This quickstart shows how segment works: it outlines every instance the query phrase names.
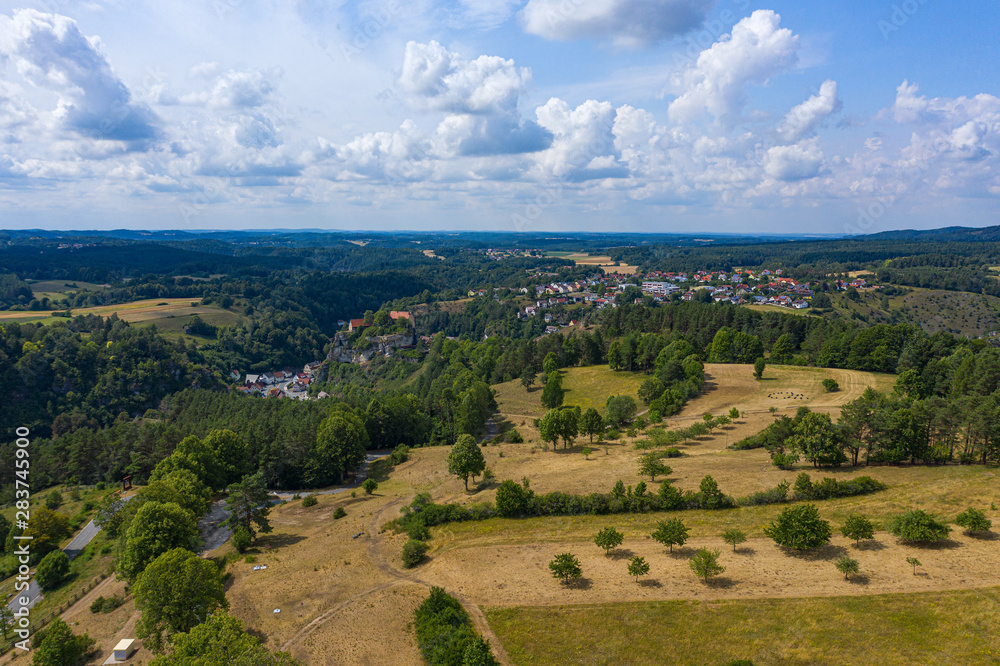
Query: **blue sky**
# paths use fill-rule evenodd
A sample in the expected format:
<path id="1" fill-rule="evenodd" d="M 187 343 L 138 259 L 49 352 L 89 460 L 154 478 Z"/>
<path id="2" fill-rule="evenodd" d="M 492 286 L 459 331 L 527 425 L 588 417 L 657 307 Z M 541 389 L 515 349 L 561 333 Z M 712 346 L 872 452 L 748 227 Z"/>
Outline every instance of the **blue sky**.
<path id="1" fill-rule="evenodd" d="M 12 3 L 0 0 L 0 228 L 273 228 L 565 230 L 865 233 L 890 229 L 1000 224 L 1000 50 L 996 43 L 1000 5 L 933 0 L 752 3 L 746 0 L 377 0 L 358 2 L 250 0 L 53 0 Z"/>

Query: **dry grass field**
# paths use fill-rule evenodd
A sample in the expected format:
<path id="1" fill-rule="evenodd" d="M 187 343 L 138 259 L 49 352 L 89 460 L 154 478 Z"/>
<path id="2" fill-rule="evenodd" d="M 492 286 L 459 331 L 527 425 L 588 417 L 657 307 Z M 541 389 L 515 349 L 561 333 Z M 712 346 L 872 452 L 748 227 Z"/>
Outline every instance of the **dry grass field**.
<path id="1" fill-rule="evenodd" d="M 787 413 L 803 405 L 832 413 L 867 387 L 888 388 L 893 377 L 846 371 L 791 367 L 768 367 L 765 381 L 756 382 L 748 366 L 708 365 L 706 390 L 666 426 L 680 426 L 708 411 L 719 414 L 735 406 L 746 414 L 729 428 L 681 446 L 684 456 L 668 460 L 673 484 L 692 491 L 708 473 L 733 497 L 769 488 L 802 472 L 845 479 L 867 474 L 888 484 L 888 490 L 868 496 L 817 502 L 821 514 L 832 522 L 836 536 L 830 545 L 801 556 L 782 551 L 761 533 L 783 506 L 675 513 L 691 529 L 690 541 L 671 554 L 647 536 L 664 514 L 497 519 L 433 527 L 428 561 L 414 569 L 403 569 L 399 554 L 406 537 L 382 529 L 419 492 L 429 492 L 435 501 L 470 504 L 494 499 L 495 484 L 464 491 L 462 482 L 447 473 L 447 448 L 414 449 L 410 460 L 387 472 L 377 465 L 375 495 L 320 495 L 318 505 L 306 508 L 296 500 L 275 507 L 270 518 L 275 531 L 261 537 L 250 556 L 230 561 L 227 594 L 233 612 L 274 649 L 285 649 L 308 664 L 385 664 L 421 664 L 410 625 L 413 611 L 433 584 L 443 586 L 463 603 L 506 664 L 720 663 L 736 657 L 751 657 L 758 663 L 946 663 L 988 663 L 1000 648 L 992 628 L 998 619 L 1000 540 L 970 538 L 956 529 L 947 543 L 934 547 L 907 546 L 880 530 L 873 542 L 858 549 L 836 532 L 850 512 L 862 512 L 881 522 L 903 509 L 922 507 L 949 520 L 971 504 L 999 522 L 998 471 L 975 466 L 841 468 L 816 472 L 805 464 L 789 472 L 772 468 L 765 451 L 728 451 L 727 444 L 761 429 L 772 419 L 769 406 Z M 636 485 L 638 452 L 627 437 L 582 456 L 583 438 L 568 449 L 544 450 L 528 418 L 513 415 L 530 412 L 536 396 L 515 383 L 498 387 L 502 411 L 526 437 L 523 444 L 487 444 L 482 451 L 497 480 L 529 478 L 534 492 L 607 492 L 617 479 Z M 570 392 L 603 405 L 602 391 L 642 379 L 597 368 L 574 368 L 565 372 Z M 128 604 L 107 616 L 90 616 L 80 603 L 66 615 L 108 648 L 135 617 Z M 722 577 L 707 585 L 694 578 L 686 560 L 702 546 L 721 550 Z M 580 584 L 564 587 L 551 577 L 546 564 L 562 551 L 578 555 L 584 571 Z M 626 543 L 609 557 L 591 542 L 595 532 L 611 524 L 624 533 Z M 651 565 L 651 573 L 638 584 L 626 574 L 627 557 L 641 554 Z M 832 561 L 845 552 L 859 560 L 862 573 L 847 582 Z M 735 552 L 721 541 L 721 531 L 737 526 L 751 537 Z M 836 378 L 843 390 L 825 394 L 820 383 L 827 376 Z M 916 555 L 923 564 L 915 576 L 904 558 Z M 235 558 L 227 544 L 209 555 Z M 337 506 L 346 508 L 347 518 L 332 520 Z"/>

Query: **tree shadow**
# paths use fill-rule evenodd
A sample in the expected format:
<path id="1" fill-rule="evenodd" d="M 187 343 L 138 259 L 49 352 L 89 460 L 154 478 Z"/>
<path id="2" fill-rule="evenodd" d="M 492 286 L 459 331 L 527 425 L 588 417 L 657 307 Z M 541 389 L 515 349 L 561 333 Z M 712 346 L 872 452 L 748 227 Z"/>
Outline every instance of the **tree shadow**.
<path id="1" fill-rule="evenodd" d="M 588 590 L 592 588 L 593 584 L 592 580 L 582 576 L 581 578 L 564 583 L 564 586 L 568 588 L 583 590 Z"/>
<path id="2" fill-rule="evenodd" d="M 869 584 L 870 580 L 866 574 L 859 573 L 857 574 L 853 574 L 845 581 L 855 585 L 867 586 Z"/>
<path id="3" fill-rule="evenodd" d="M 967 531 L 963 533 L 970 538 L 982 541 L 995 541 L 1000 539 L 1000 535 L 992 531 Z"/>
<path id="4" fill-rule="evenodd" d="M 625 548 L 618 548 L 612 550 L 608 557 L 613 560 L 631 559 L 634 555 L 633 551 L 629 549 Z"/>
<path id="5" fill-rule="evenodd" d="M 963 547 L 961 543 L 949 538 L 937 541 L 911 541 L 900 539 L 899 544 L 912 547 L 927 551 L 951 550 Z"/>
<path id="6" fill-rule="evenodd" d="M 295 535 L 287 533 L 281 533 L 279 534 L 269 534 L 261 537 L 257 540 L 263 548 L 280 548 L 296 544 L 308 538 L 300 535 Z"/>
<path id="7" fill-rule="evenodd" d="M 687 546 L 675 546 L 671 553 L 668 549 L 667 555 L 674 558 L 685 558 L 690 559 L 698 550 Z"/>
<path id="8" fill-rule="evenodd" d="M 852 544 L 852 549 L 860 551 L 879 551 L 887 549 L 889 547 L 880 541 L 872 540 L 862 540 L 860 544 Z"/>
<path id="9" fill-rule="evenodd" d="M 663 587 L 662 583 L 658 580 L 654 579 L 645 579 L 639 581 L 638 584 L 640 587 L 647 588 L 661 588 Z"/>
<path id="10" fill-rule="evenodd" d="M 738 555 L 744 555 L 748 557 L 751 557 L 755 555 L 757 551 L 753 548 L 748 546 L 747 547 L 739 546 L 733 552 L 733 554 Z"/>
<path id="11" fill-rule="evenodd" d="M 709 578 L 706 586 L 716 589 L 729 589 L 735 586 L 736 581 L 727 576 L 717 576 Z M 700 579 L 704 582 L 704 578 Z"/>
<path id="12" fill-rule="evenodd" d="M 830 545 L 826 545 L 820 547 L 801 550 L 782 547 L 781 549 L 787 555 L 806 561 L 830 561 L 847 554 L 848 551 L 842 546 Z"/>

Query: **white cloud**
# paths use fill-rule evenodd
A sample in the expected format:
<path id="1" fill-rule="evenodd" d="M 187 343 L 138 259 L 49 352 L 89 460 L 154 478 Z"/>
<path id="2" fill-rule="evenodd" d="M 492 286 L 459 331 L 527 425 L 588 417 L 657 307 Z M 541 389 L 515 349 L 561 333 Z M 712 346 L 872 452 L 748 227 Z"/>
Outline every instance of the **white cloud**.
<path id="1" fill-rule="evenodd" d="M 449 152 L 459 155 L 494 155 L 532 152 L 546 148 L 551 141 L 551 135 L 529 120 L 522 119 L 518 107 L 519 99 L 531 81 L 531 71 L 526 68 L 517 68 L 513 60 L 484 55 L 472 60 L 466 60 L 435 42 L 421 44 L 410 41 L 406 47 L 402 71 L 398 81 L 399 87 L 408 94 L 410 103 L 417 109 L 445 111 L 449 114 L 438 126 L 438 135 Z"/>
<path id="2" fill-rule="evenodd" d="M 650 44 L 686 33 L 702 24 L 717 0 L 530 0 L 519 15 L 525 32 L 553 40 L 599 39 L 611 41 L 617 45 L 633 47 Z"/>
<path id="3" fill-rule="evenodd" d="M 230 70 L 216 78 L 211 90 L 183 95 L 180 100 L 183 104 L 201 105 L 214 109 L 250 109 L 259 107 L 270 101 L 271 93 L 276 89 L 271 79 L 273 75 L 257 68 L 246 71 Z M 202 71 L 201 76 L 211 70 L 207 68 Z"/>
<path id="4" fill-rule="evenodd" d="M 823 120 L 830 115 L 837 112 L 842 108 L 842 104 L 838 97 L 837 83 L 832 80 L 827 80 L 822 84 L 818 93 L 792 109 L 785 117 L 779 129 L 779 133 L 785 141 L 794 142 L 812 133 Z"/>
<path id="5" fill-rule="evenodd" d="M 538 165 L 542 170 L 542 177 L 578 181 L 603 178 L 615 178 L 627 175 L 626 169 L 616 161 L 620 155 L 616 147 L 613 130 L 616 113 L 610 103 L 587 100 L 574 109 L 561 99 L 552 98 L 544 105 L 536 109 L 538 124 L 552 133 L 555 137 L 550 148 L 538 155 Z"/>
<path id="6" fill-rule="evenodd" d="M 121 141 L 134 149 L 144 149 L 161 136 L 160 119 L 146 106 L 132 101 L 130 91 L 117 75 L 100 50 L 100 40 L 85 37 L 71 18 L 25 9 L 15 11 L 12 17 L 0 16 L 0 53 L 11 58 L 22 76 L 35 85 L 54 91 L 58 97 L 58 106 L 52 113 L 63 129 L 97 140 Z"/>
<path id="7" fill-rule="evenodd" d="M 819 175 L 823 166 L 824 158 L 822 151 L 815 140 L 809 140 L 793 145 L 772 147 L 767 151 L 764 163 L 764 171 L 771 178 L 782 181 L 798 181 L 813 178 Z"/>
<path id="8" fill-rule="evenodd" d="M 731 120 L 739 115 L 746 103 L 746 86 L 750 83 L 764 84 L 773 76 L 790 68 L 796 63 L 799 46 L 799 38 L 788 29 L 779 28 L 780 16 L 771 10 L 757 10 L 734 26 L 732 34 L 725 36 L 700 54 L 695 64 L 679 74 L 674 84 L 682 93 L 669 105 L 669 118 L 676 122 L 691 122 L 701 117 L 705 110 L 717 119 Z"/>

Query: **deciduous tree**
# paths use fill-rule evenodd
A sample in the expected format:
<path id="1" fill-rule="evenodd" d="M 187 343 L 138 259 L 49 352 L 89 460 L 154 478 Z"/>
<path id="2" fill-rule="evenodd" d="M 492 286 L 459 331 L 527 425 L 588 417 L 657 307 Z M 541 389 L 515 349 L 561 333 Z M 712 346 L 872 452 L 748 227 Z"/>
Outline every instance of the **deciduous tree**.
<path id="1" fill-rule="evenodd" d="M 702 548 L 698 550 L 689 562 L 689 566 L 696 575 L 703 578 L 707 584 L 711 577 L 723 573 L 726 568 L 718 564 L 719 551 Z"/>
<path id="2" fill-rule="evenodd" d="M 667 521 L 662 521 L 658 522 L 657 527 L 651 535 L 654 540 L 669 547 L 671 554 L 673 545 L 682 546 L 687 540 L 689 530 L 678 517 Z"/>
<path id="3" fill-rule="evenodd" d="M 162 554 L 173 549 L 193 549 L 198 540 L 198 530 L 191 513 L 174 503 L 147 502 L 142 505 L 125 534 L 117 568 L 118 573 L 130 581 L 135 581 L 151 562 Z"/>
<path id="4" fill-rule="evenodd" d="M 600 530 L 594 539 L 594 543 L 606 551 L 606 556 L 609 554 L 611 549 L 616 548 L 623 543 L 624 535 L 612 527 L 605 527 Z"/>
<path id="5" fill-rule="evenodd" d="M 563 584 L 567 584 L 571 580 L 579 579 L 582 575 L 582 569 L 579 561 L 577 557 L 570 553 L 564 553 L 557 556 L 548 564 L 554 578 L 560 579 Z"/>
<path id="6" fill-rule="evenodd" d="M 473 437 L 467 433 L 459 436 L 452 448 L 448 460 L 448 470 L 450 474 L 457 476 L 463 480 L 466 492 L 468 489 L 468 480 L 470 476 L 474 477 L 483 471 L 486 465 L 484 457 L 480 448 Z"/>
<path id="7" fill-rule="evenodd" d="M 645 561 L 643 557 L 636 556 L 631 558 L 628 565 L 628 571 L 629 575 L 634 577 L 637 583 L 640 576 L 648 575 L 651 566 Z"/>
<path id="8" fill-rule="evenodd" d="M 817 507 L 812 504 L 805 504 L 784 509 L 777 519 L 772 522 L 771 526 L 764 529 L 764 533 L 775 541 L 778 545 L 793 549 L 806 549 L 819 547 L 828 543 L 831 537 L 831 530 L 830 523 L 820 517 Z"/>

